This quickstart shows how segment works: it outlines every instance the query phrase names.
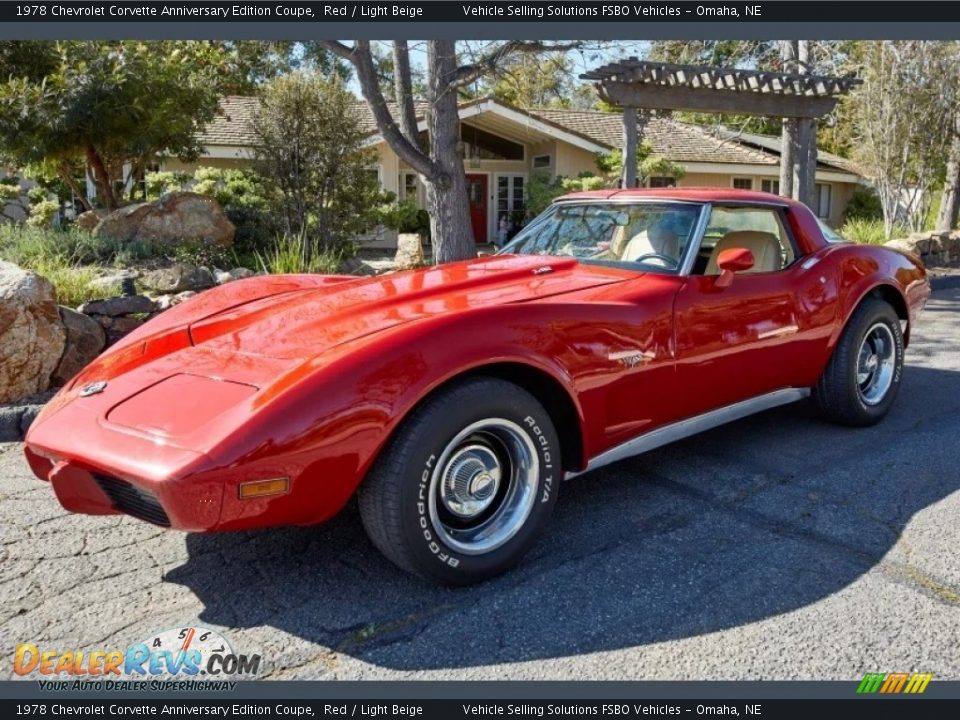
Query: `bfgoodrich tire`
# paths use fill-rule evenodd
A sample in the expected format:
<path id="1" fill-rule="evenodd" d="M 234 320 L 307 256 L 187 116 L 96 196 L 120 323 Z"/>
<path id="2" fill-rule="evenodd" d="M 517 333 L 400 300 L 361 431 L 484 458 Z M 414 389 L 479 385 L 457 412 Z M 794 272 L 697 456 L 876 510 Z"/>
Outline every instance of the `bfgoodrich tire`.
<path id="1" fill-rule="evenodd" d="M 876 423 L 886 416 L 893 404 L 900 386 L 903 372 L 904 344 L 900 322 L 895 310 L 887 303 L 877 298 L 867 298 L 857 307 L 845 327 L 831 358 L 814 391 L 814 398 L 821 413 L 829 420 L 852 426 L 868 426 Z"/>
<path id="2" fill-rule="evenodd" d="M 474 378 L 455 384 L 433 395 L 403 422 L 358 491 L 361 519 L 372 542 L 387 558 L 406 571 L 447 584 L 471 584 L 494 576 L 514 566 L 530 547 L 548 519 L 556 500 L 561 474 L 559 441 L 548 413 L 532 395 L 512 383 L 492 378 Z"/>

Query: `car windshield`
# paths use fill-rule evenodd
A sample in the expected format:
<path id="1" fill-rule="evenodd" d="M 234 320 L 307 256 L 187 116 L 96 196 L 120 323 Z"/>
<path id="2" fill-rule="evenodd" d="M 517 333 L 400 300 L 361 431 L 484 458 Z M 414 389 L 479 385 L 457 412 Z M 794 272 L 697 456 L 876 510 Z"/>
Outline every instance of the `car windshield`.
<path id="1" fill-rule="evenodd" d="M 608 203 L 598 202 L 561 202 L 552 206 L 528 225 L 503 249 L 504 253 L 540 255 L 572 256 L 583 261 L 670 273 L 678 272 L 695 231 L 702 206 L 695 203 L 667 202 Z"/>

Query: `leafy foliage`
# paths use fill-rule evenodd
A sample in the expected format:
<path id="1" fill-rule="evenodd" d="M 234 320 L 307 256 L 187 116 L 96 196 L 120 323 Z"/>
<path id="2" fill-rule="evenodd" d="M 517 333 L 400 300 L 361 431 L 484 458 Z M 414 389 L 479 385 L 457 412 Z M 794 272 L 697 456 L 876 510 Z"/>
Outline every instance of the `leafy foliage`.
<path id="1" fill-rule="evenodd" d="M 852 220 L 863 220 L 874 221 L 883 219 L 883 207 L 877 191 L 870 187 L 858 187 L 852 194 L 844 212 L 844 222 Z"/>
<path id="2" fill-rule="evenodd" d="M 536 215 L 542 212 L 557 198 L 568 193 L 582 191 L 601 189 L 607 185 L 606 179 L 602 177 L 588 173 L 582 173 L 576 178 L 569 178 L 559 175 L 551 181 L 546 175 L 538 173 L 533 175 L 528 184 L 527 210 Z"/>
<path id="3" fill-rule="evenodd" d="M 6 162 L 18 167 L 42 162 L 56 168 L 57 174 L 81 196 L 73 170 L 80 159 L 87 163 L 96 184 L 98 200 L 111 210 L 121 203 L 116 185 L 126 162 L 138 169 L 157 156 L 169 154 L 188 160 L 194 159 L 200 151 L 198 133 L 215 116 L 232 68 L 222 46 L 217 43 L 160 41 L 148 42 L 124 41 L 35 43 L 22 41 L 0 42 L 0 143 Z"/>
<path id="4" fill-rule="evenodd" d="M 261 179 L 268 205 L 286 236 L 305 238 L 307 251 L 337 251 L 347 246 L 352 239 L 372 229 L 377 220 L 376 210 L 380 194 L 373 151 L 362 146 L 367 134 L 360 126 L 354 98 L 337 79 L 329 79 L 315 73 L 298 72 L 274 80 L 264 89 L 260 110 L 253 124 L 258 143 L 255 167 Z"/>
<path id="5" fill-rule="evenodd" d="M 853 217 L 848 219 L 838 231 L 843 238 L 852 242 L 864 244 L 881 245 L 888 240 L 887 233 L 882 218 Z M 895 228 L 894 234 L 906 234 L 902 228 Z"/>

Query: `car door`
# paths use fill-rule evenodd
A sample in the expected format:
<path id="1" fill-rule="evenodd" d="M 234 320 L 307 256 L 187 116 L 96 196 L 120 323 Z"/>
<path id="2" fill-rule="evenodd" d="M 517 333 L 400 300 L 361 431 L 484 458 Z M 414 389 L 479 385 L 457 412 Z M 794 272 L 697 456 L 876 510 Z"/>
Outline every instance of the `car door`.
<path id="1" fill-rule="evenodd" d="M 835 296 L 834 284 L 821 275 L 817 267 L 803 261 L 780 206 L 713 206 L 695 266 L 675 299 L 674 320 L 676 370 L 683 416 L 690 416 L 780 389 L 813 383 L 811 369 L 824 355 Z M 764 260 L 749 270 L 736 273 L 729 287 L 717 282 L 719 276 L 716 261 L 720 251 L 744 245 Z M 775 254 L 763 252 L 775 240 Z"/>

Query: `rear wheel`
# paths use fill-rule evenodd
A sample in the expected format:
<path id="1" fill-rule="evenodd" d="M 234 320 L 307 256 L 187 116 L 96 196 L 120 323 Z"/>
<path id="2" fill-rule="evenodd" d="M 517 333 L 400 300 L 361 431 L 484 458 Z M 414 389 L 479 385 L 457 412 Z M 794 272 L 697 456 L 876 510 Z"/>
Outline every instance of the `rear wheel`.
<path id="1" fill-rule="evenodd" d="M 561 472 L 558 438 L 548 414 L 533 396 L 512 383 L 492 378 L 472 378 L 440 391 L 415 411 L 400 427 L 359 490 L 359 505 L 363 524 L 374 545 L 399 567 L 416 574 L 450 584 L 466 584 L 486 579 L 507 570 L 520 560 L 544 525 L 555 503 Z"/>
<path id="2" fill-rule="evenodd" d="M 814 397 L 822 414 L 830 420 L 853 426 L 869 426 L 881 420 L 890 410 L 897 394 L 903 373 L 904 346 L 900 321 L 895 311 L 888 303 L 874 297 L 863 301 L 855 310 L 841 336 L 830 360 L 815 389 Z"/>

